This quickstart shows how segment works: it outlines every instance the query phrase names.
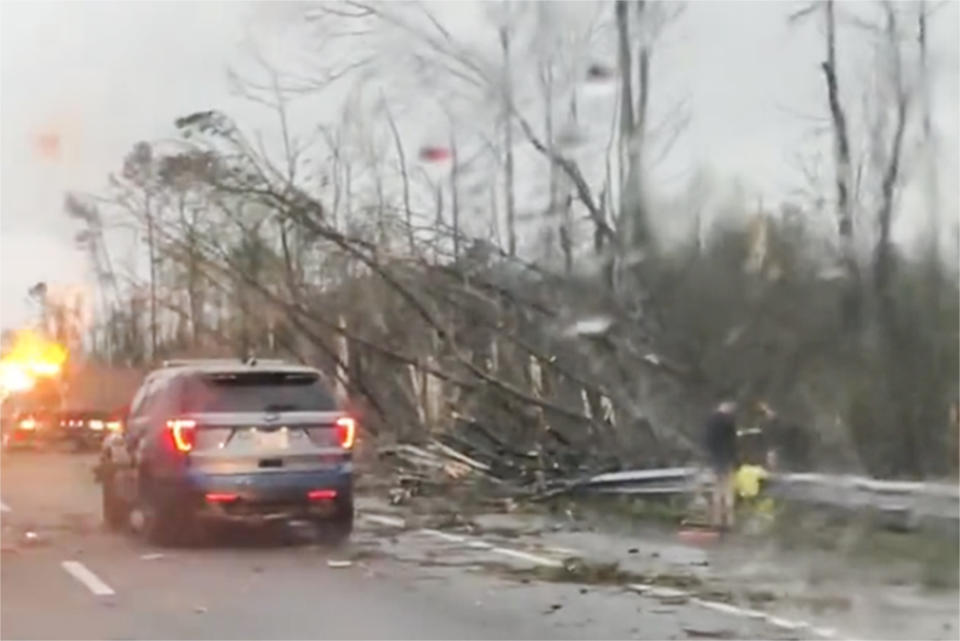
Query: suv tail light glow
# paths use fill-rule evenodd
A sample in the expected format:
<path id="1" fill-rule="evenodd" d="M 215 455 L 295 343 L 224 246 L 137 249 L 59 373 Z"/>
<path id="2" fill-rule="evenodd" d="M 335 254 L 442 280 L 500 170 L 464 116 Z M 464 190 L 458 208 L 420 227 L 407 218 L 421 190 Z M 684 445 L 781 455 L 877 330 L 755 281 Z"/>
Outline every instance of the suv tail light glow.
<path id="1" fill-rule="evenodd" d="M 167 427 L 171 436 L 171 440 L 174 447 L 178 452 L 186 453 L 192 450 L 195 442 L 196 430 L 196 422 L 188 419 L 172 419 L 167 421 Z"/>
<path id="2" fill-rule="evenodd" d="M 337 491 L 334 489 L 316 489 L 308 492 L 308 500 L 334 500 L 337 496 Z"/>
<path id="3" fill-rule="evenodd" d="M 356 421 L 351 417 L 340 417 L 336 422 L 337 438 L 340 446 L 345 449 L 351 449 L 354 444 L 356 433 Z"/>
<path id="4" fill-rule="evenodd" d="M 207 493 L 205 496 L 205 500 L 212 503 L 223 503 L 232 502 L 238 500 L 239 496 L 233 493 Z"/>

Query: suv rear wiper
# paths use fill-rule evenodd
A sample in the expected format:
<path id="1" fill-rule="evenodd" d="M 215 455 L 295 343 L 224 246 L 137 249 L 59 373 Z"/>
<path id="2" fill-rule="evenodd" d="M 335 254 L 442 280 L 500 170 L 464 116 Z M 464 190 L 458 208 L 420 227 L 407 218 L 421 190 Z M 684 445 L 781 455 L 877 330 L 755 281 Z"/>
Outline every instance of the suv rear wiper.
<path id="1" fill-rule="evenodd" d="M 265 412 L 276 412 L 295 411 L 299 410 L 299 406 L 294 404 L 267 404 L 264 409 Z"/>

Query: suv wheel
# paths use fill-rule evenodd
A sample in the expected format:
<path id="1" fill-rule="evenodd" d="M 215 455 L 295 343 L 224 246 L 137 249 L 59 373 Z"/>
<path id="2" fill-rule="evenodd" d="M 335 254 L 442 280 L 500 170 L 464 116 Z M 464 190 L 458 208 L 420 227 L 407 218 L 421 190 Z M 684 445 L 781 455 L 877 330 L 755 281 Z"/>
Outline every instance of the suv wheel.
<path id="1" fill-rule="evenodd" d="M 140 514 L 140 530 L 147 541 L 155 545 L 166 546 L 184 545 L 193 542 L 197 529 L 196 520 L 189 509 L 175 504 L 173 500 L 165 500 L 148 496 L 141 500 L 138 510 Z"/>
<path id="2" fill-rule="evenodd" d="M 354 519 L 354 506 L 351 499 L 349 502 L 342 505 L 336 515 L 318 522 L 321 539 L 326 543 L 333 545 L 339 545 L 346 542 L 350 537 L 352 532 Z"/>
<path id="3" fill-rule="evenodd" d="M 113 474 L 108 472 L 103 477 L 101 484 L 102 512 L 103 519 L 108 528 L 115 531 L 119 531 L 125 527 L 129 518 L 129 509 L 117 495 L 113 480 Z"/>

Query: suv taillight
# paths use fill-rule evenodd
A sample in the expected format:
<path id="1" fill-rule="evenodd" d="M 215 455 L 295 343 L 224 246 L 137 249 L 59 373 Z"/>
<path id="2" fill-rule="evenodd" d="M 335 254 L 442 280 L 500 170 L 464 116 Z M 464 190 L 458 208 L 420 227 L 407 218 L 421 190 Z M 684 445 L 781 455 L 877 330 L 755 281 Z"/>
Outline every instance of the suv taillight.
<path id="1" fill-rule="evenodd" d="M 172 419 L 167 421 L 167 427 L 171 442 L 175 450 L 179 452 L 186 453 L 192 450 L 195 443 L 196 429 L 196 422 L 188 419 Z"/>
<path id="2" fill-rule="evenodd" d="M 351 449 L 354 444 L 356 433 L 356 421 L 351 417 L 340 417 L 336 422 L 337 439 L 340 446 L 345 449 Z"/>

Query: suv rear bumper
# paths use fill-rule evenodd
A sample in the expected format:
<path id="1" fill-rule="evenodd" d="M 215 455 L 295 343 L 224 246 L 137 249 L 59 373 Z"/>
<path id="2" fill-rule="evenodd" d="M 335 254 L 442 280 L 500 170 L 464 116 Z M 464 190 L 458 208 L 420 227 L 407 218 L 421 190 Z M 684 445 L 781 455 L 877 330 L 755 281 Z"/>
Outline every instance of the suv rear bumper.
<path id="1" fill-rule="evenodd" d="M 352 510 L 352 472 L 346 467 L 323 471 L 298 471 L 243 474 L 211 474 L 189 473 L 183 481 L 158 482 L 155 487 L 166 499 L 192 506 L 197 516 L 205 519 L 253 523 L 279 519 L 330 517 Z M 334 490 L 335 497 L 312 501 L 307 494 L 316 490 Z M 219 495 L 217 500 L 208 500 L 209 495 Z"/>

